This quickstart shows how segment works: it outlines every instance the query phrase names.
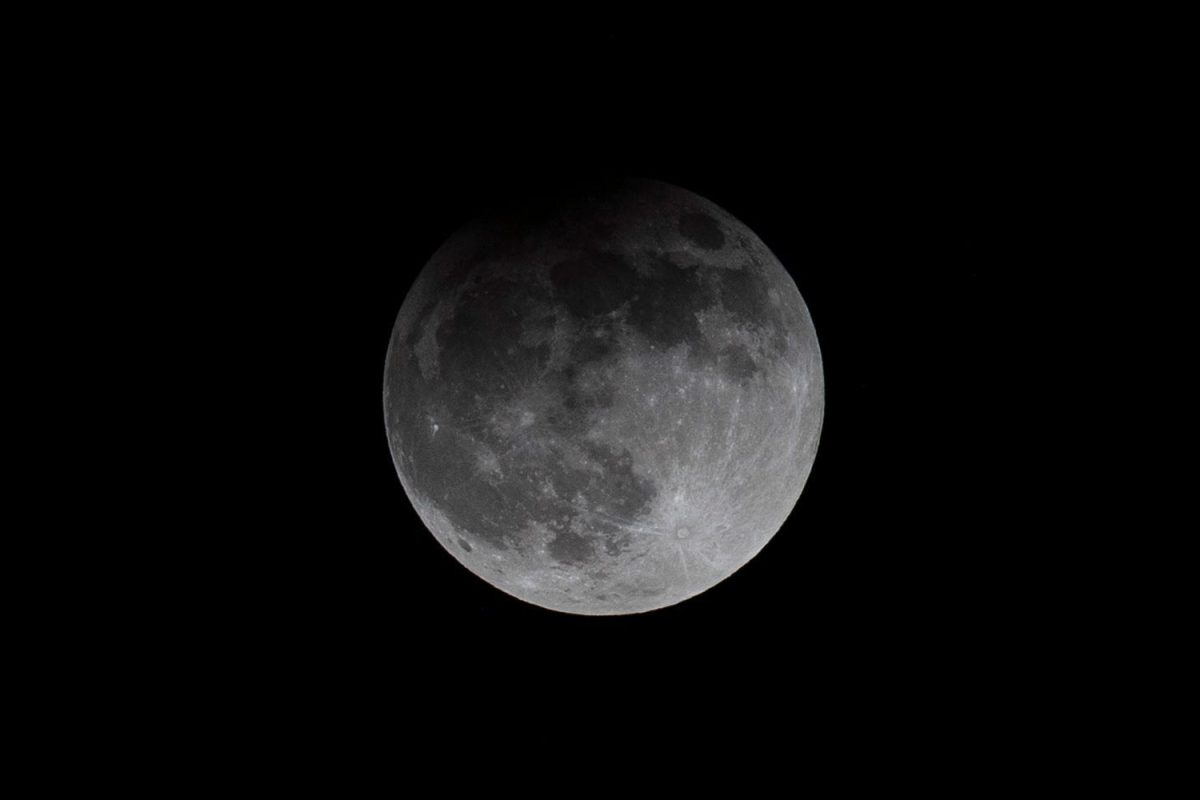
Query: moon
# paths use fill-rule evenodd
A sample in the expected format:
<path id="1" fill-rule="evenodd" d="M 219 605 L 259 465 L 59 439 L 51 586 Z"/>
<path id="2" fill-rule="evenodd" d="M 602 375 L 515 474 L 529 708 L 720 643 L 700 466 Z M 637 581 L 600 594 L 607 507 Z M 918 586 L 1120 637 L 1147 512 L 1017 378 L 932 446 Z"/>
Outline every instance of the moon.
<path id="1" fill-rule="evenodd" d="M 544 608 L 587 616 L 640 613 L 681 602 L 714 586 L 756 556 L 790 516 L 814 464 L 825 409 L 821 353 L 809 311 L 789 273 L 751 230 L 715 204 L 683 189 L 650 180 L 623 180 L 489 213 L 458 230 L 426 264 L 401 306 L 387 351 L 383 392 L 386 429 L 395 468 L 409 500 L 428 529 L 463 566 L 501 591 Z"/>

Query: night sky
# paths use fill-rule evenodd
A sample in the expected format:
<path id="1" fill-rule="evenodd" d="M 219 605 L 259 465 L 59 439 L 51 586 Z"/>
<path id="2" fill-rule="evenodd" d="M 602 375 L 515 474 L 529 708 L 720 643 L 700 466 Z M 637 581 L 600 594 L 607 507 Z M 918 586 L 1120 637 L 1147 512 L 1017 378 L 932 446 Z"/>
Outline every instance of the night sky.
<path id="1" fill-rule="evenodd" d="M 260 520 L 247 551 L 265 575 L 263 629 L 338 670 L 360 670 L 369 684 L 414 666 L 450 690 L 545 682 L 568 693 L 579 685 L 651 684 L 666 675 L 689 691 L 757 691 L 754 686 L 820 686 L 829 681 L 903 681 L 941 664 L 995 657 L 991 642 L 1010 633 L 1009 612 L 1024 601 L 1010 571 L 1036 547 L 1036 534 L 1013 521 L 1027 487 L 1014 467 L 1031 449 L 1012 420 L 1038 401 L 1037 378 L 1022 370 L 1027 345 L 1019 335 L 1031 255 L 1015 243 L 1030 214 L 1010 199 L 1023 180 L 1023 151 L 986 58 L 968 68 L 957 50 L 932 57 L 897 46 L 873 51 L 850 37 L 784 31 L 762 42 L 731 31 L 729 40 L 670 41 L 653 34 L 576 32 L 561 39 L 459 37 L 415 30 L 394 40 L 381 35 L 298 50 L 250 92 L 247 113 L 270 121 L 248 138 L 262 215 L 248 219 L 281 247 L 261 272 L 278 316 L 261 362 L 276 395 L 261 397 L 263 428 L 281 443 L 264 469 L 279 516 Z M 457 564 L 421 525 L 392 469 L 381 408 L 384 357 L 392 325 L 411 281 L 437 247 L 471 215 L 499 199 L 606 174 L 642 176 L 677 184 L 720 205 L 753 229 L 789 270 L 812 314 L 824 360 L 827 408 L 817 461 L 793 516 L 763 552 L 725 582 L 680 605 L 633 617 L 583 618 L 529 606 L 494 589 Z"/>

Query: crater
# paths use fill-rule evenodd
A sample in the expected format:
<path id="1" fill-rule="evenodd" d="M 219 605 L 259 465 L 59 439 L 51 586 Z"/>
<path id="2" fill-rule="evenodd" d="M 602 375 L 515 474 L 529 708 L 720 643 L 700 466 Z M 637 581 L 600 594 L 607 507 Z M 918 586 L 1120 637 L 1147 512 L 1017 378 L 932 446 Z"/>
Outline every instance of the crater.
<path id="1" fill-rule="evenodd" d="M 629 323 L 650 341 L 669 347 L 685 342 L 699 342 L 702 337 L 696 312 L 709 305 L 710 296 L 708 288 L 691 270 L 671 269 L 653 277 L 643 278 L 630 306 Z"/>
<path id="2" fill-rule="evenodd" d="M 768 349 L 774 355 L 782 354 L 786 350 L 787 344 L 785 331 L 787 327 L 779 304 L 771 302 L 770 287 L 762 273 L 756 269 L 724 270 L 719 279 L 719 293 L 721 306 L 737 319 L 764 332 Z"/>
<path id="3" fill-rule="evenodd" d="M 770 303 L 769 288 L 767 281 L 756 270 L 744 269 L 723 271 L 719 277 L 719 291 L 722 306 L 731 313 L 749 322 L 758 322 L 766 315 L 774 317 L 776 313 L 776 307 Z"/>
<path id="4" fill-rule="evenodd" d="M 735 345 L 722 351 L 718 359 L 719 367 L 723 373 L 739 383 L 745 383 L 761 371 L 747 349 L 741 345 Z"/>
<path id="5" fill-rule="evenodd" d="M 614 557 L 620 555 L 623 551 L 627 550 L 631 542 L 632 538 L 630 534 L 617 531 L 606 533 L 605 546 L 605 551 L 607 555 Z"/>
<path id="6" fill-rule="evenodd" d="M 643 477 L 634 470 L 632 456 L 628 450 L 617 452 L 598 443 L 585 441 L 581 445 L 585 451 L 601 468 L 602 472 L 591 481 L 589 497 L 602 504 L 618 519 L 635 521 L 650 510 L 653 500 L 658 496 L 658 489 L 652 480 Z"/>
<path id="7" fill-rule="evenodd" d="M 592 544 L 589 539 L 568 530 L 562 530 L 547 546 L 550 556 L 560 563 L 571 565 L 577 565 L 590 561 L 594 554 Z"/>

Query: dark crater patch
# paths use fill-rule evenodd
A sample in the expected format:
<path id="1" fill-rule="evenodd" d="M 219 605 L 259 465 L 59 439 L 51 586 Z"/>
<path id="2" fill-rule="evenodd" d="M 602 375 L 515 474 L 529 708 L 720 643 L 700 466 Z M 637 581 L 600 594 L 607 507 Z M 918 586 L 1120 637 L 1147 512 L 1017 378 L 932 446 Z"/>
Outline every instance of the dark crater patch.
<path id="1" fill-rule="evenodd" d="M 552 415 L 550 420 L 560 422 L 563 432 L 580 432 L 590 426 L 589 413 L 612 407 L 615 403 L 616 393 L 613 386 L 606 385 L 593 388 L 581 386 L 577 383 L 571 383 L 566 390 L 563 402 L 563 413 L 559 415 Z"/>
<path id="2" fill-rule="evenodd" d="M 614 533 L 606 534 L 605 541 L 605 551 L 607 555 L 615 557 L 624 551 L 628 549 L 632 538 L 629 533 Z"/>
<path id="3" fill-rule="evenodd" d="M 566 366 L 543 377 L 543 382 L 549 385 L 554 395 L 562 400 L 549 411 L 548 420 L 552 428 L 561 434 L 569 436 L 583 433 L 590 425 L 589 415 L 595 411 L 611 407 L 616 400 L 616 389 L 602 374 L 603 365 L 618 354 L 618 343 L 613 325 L 608 320 L 585 325 L 571 341 Z"/>
<path id="4" fill-rule="evenodd" d="M 582 496 L 587 497 L 594 477 L 585 470 L 568 468 L 557 468 L 549 471 L 548 477 L 558 497 L 570 499 Z"/>
<path id="5" fill-rule="evenodd" d="M 613 311 L 628 299 L 634 293 L 638 277 L 634 269 L 620 256 L 614 253 L 595 251 L 555 264 L 550 271 L 550 279 L 556 298 L 578 317 L 587 318 Z"/>
<path id="6" fill-rule="evenodd" d="M 609 382 L 602 381 L 589 371 L 578 369 L 572 365 L 567 365 L 562 374 L 565 384 L 562 394 L 563 400 L 562 406 L 566 413 L 564 420 L 567 430 L 576 431 L 580 425 L 588 424 L 587 414 L 594 411 L 612 407 L 616 399 L 616 388 Z"/>
<path id="7" fill-rule="evenodd" d="M 635 585 L 621 580 L 615 587 L 621 595 L 627 596 L 652 597 L 662 594 L 666 587 L 661 586 Z"/>
<path id="8" fill-rule="evenodd" d="M 682 235 L 703 249 L 716 250 L 724 246 L 726 239 L 715 219 L 704 213 L 689 212 L 682 215 L 679 224 L 679 230 Z"/>
<path id="9" fill-rule="evenodd" d="M 593 481 L 589 494 L 594 503 L 606 507 L 609 515 L 624 522 L 632 522 L 648 511 L 652 502 L 657 495 L 657 489 L 652 481 L 635 473 L 631 454 L 627 451 L 615 452 L 611 449 L 595 442 L 586 441 L 581 444 L 590 457 L 602 467 L 600 475 L 593 475 Z"/>
<path id="10" fill-rule="evenodd" d="M 651 341 L 668 348 L 684 342 L 701 342 L 702 337 L 695 311 L 710 305 L 710 292 L 695 270 L 678 267 L 672 264 L 641 280 L 631 305 L 628 320 L 633 327 Z"/>
<path id="11" fill-rule="evenodd" d="M 721 372 L 738 383 L 743 384 L 749 381 L 761 371 L 748 350 L 743 345 L 734 345 L 721 351 L 718 357 L 718 366 Z"/>
<path id="12" fill-rule="evenodd" d="M 611 325 L 586 326 L 571 343 L 570 352 L 570 363 L 574 365 L 582 365 L 606 359 L 615 354 L 617 349 L 616 333 Z"/>
<path id="13" fill-rule="evenodd" d="M 473 548 L 470 543 L 463 539 L 464 538 L 458 537 L 457 542 L 462 549 L 468 552 L 472 552 Z"/>
<path id="14" fill-rule="evenodd" d="M 454 388 L 454 395 L 459 398 L 487 397 L 511 392 L 518 383 L 535 381 L 549 359 L 549 344 L 527 347 L 520 344 L 522 331 L 528 320 L 539 315 L 547 298 L 545 292 L 530 284 L 502 278 L 486 281 L 463 295 L 458 303 L 453 317 L 442 323 L 437 332 L 437 341 L 442 353 L 440 360 L 445 385 Z"/>
<path id="15" fill-rule="evenodd" d="M 549 542 L 547 549 L 552 558 L 561 563 L 572 565 L 582 564 L 591 560 L 594 555 L 594 548 L 589 538 L 581 536 L 569 530 L 560 530 L 555 538 Z"/>
<path id="16" fill-rule="evenodd" d="M 776 315 L 769 299 L 769 287 L 766 280 L 755 270 L 741 269 L 743 270 L 724 270 L 719 274 L 718 287 L 721 302 L 725 309 L 747 321 L 757 323 L 764 321 L 764 315 Z"/>
<path id="17" fill-rule="evenodd" d="M 787 343 L 783 316 L 779 308 L 771 304 L 769 294 L 769 284 L 757 268 L 739 270 L 723 270 L 718 279 L 718 289 L 721 305 L 741 322 L 768 332 L 768 349 L 774 356 L 786 351 Z"/>

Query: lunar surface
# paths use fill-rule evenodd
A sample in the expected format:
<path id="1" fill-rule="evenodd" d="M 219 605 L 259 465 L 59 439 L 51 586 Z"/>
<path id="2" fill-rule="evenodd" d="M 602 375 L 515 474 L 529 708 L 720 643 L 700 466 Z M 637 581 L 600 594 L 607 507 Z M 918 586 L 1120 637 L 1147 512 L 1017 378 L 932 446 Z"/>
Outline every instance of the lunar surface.
<path id="1" fill-rule="evenodd" d="M 597 615 L 638 613 L 675 604 L 714 586 L 754 557 L 778 531 L 798 500 L 814 461 L 823 420 L 824 388 L 820 350 L 807 307 L 789 273 L 751 231 L 719 206 L 685 190 L 653 181 L 625 181 L 486 216 L 459 230 L 432 256 L 401 306 L 388 350 L 383 395 L 387 435 L 400 482 L 425 525 L 457 560 L 485 581 L 524 601 L 563 612 Z"/>

